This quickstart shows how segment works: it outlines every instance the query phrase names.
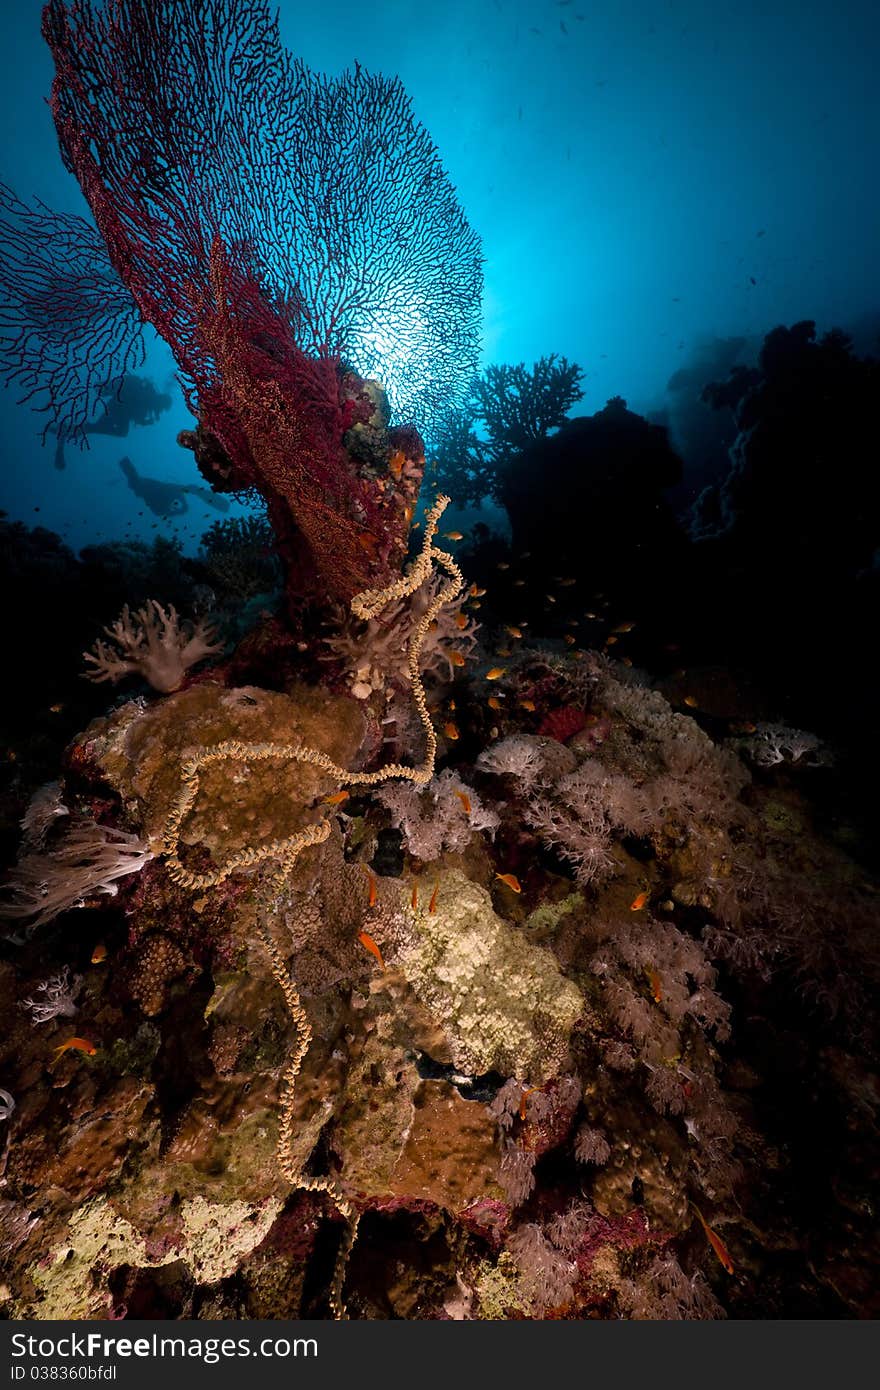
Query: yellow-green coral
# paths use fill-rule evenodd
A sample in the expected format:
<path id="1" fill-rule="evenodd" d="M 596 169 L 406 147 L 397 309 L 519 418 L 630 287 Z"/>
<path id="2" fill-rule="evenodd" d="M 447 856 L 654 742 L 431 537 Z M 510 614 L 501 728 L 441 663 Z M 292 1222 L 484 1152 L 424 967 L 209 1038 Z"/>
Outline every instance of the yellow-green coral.
<path id="1" fill-rule="evenodd" d="M 480 1318 L 484 1320 L 507 1320 L 512 1312 L 526 1312 L 527 1306 L 519 1290 L 520 1274 L 512 1255 L 505 1251 L 499 1255 L 497 1263 L 481 1262 L 476 1277 L 474 1288 L 478 1304 Z"/>
<path id="2" fill-rule="evenodd" d="M 244 1259 L 265 1237 L 283 1206 L 281 1201 L 270 1198 L 255 1207 L 244 1202 L 212 1203 L 199 1196 L 182 1204 L 183 1241 L 181 1246 L 152 1259 L 141 1234 L 101 1196 L 81 1207 L 72 1215 L 65 1240 L 47 1258 L 32 1265 L 29 1273 L 38 1297 L 18 1302 L 14 1310 L 15 1318 L 78 1319 L 93 1318 L 106 1312 L 110 1304 L 109 1275 L 122 1264 L 151 1269 L 181 1260 L 188 1265 L 196 1282 L 213 1283 L 233 1273 Z"/>
<path id="3" fill-rule="evenodd" d="M 456 1067 L 477 1075 L 493 1070 L 540 1085 L 560 1071 L 567 1053 L 570 1034 L 583 1009 L 583 999 L 576 985 L 562 976 L 551 953 L 531 943 L 494 912 L 490 893 L 457 870 L 444 870 L 437 879 L 427 873 L 419 884 L 419 902 L 429 904 L 436 881 L 435 911 L 420 910 L 413 914 L 410 933 L 395 960 L 419 998 L 443 1026 Z"/>
<path id="4" fill-rule="evenodd" d="M 552 934 L 557 928 L 563 917 L 585 905 L 584 895 L 579 892 L 574 892 L 559 901 L 543 903 L 529 914 L 524 923 L 524 927 L 532 941 L 539 941 Z"/>

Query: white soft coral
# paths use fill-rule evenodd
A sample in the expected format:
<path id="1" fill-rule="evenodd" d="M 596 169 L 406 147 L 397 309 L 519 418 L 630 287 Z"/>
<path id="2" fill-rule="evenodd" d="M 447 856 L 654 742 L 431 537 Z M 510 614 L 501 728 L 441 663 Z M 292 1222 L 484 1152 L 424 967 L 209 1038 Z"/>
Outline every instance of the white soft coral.
<path id="1" fill-rule="evenodd" d="M 155 856 L 135 834 L 99 824 L 86 816 L 72 816 L 61 839 L 48 851 L 41 853 L 27 850 L 10 874 L 5 887 L 10 897 L 0 903 L 0 920 L 22 923 L 27 931 L 46 924 L 65 911 L 84 906 L 87 900 L 97 895 L 116 895 L 118 880 L 141 870 Z"/>
<path id="2" fill-rule="evenodd" d="M 113 643 L 97 640 L 92 651 L 84 653 L 84 659 L 95 668 L 84 673 L 85 677 L 95 682 L 110 681 L 115 683 L 129 674 L 139 674 L 157 691 L 167 695 L 180 687 L 187 670 L 205 657 L 221 652 L 223 644 L 215 641 L 217 632 L 201 620 L 195 624 L 182 623 L 172 604 L 165 610 L 156 600 L 148 600 L 144 607 L 132 614 L 127 604 L 118 619 L 104 630 Z"/>

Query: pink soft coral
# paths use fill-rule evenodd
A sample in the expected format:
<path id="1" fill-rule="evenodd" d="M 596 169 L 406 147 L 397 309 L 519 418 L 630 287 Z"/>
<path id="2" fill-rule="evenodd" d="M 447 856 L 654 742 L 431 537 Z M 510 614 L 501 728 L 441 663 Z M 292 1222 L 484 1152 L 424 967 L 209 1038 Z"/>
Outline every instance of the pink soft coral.
<path id="1" fill-rule="evenodd" d="M 118 620 L 104 630 L 112 640 L 112 645 L 98 639 L 92 652 L 83 653 L 84 659 L 96 669 L 84 673 L 85 677 L 95 682 L 110 681 L 115 683 L 129 674 L 139 673 L 156 691 L 167 694 L 179 688 L 187 670 L 205 657 L 220 652 L 224 644 L 215 641 L 216 631 L 201 621 L 194 625 L 181 622 L 175 609 L 170 604 L 167 611 L 155 600 L 148 600 L 145 606 L 132 614 L 126 604 Z"/>

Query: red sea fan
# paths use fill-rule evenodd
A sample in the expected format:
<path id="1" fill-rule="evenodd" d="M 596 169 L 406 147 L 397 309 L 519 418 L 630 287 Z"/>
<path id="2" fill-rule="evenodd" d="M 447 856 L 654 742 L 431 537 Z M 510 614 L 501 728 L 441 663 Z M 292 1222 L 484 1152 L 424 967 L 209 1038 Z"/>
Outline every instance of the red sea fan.
<path id="1" fill-rule="evenodd" d="M 42 26 L 56 65 L 51 104 L 64 160 L 79 180 L 114 267 L 144 319 L 170 344 L 224 487 L 261 492 L 289 569 L 288 594 L 317 583 L 341 600 L 399 570 L 422 467 L 422 442 L 412 428 L 404 443 L 390 431 L 386 461 L 404 451 L 403 486 L 380 469 L 360 467 L 344 445 L 345 432 L 360 419 L 343 359 L 362 377 L 381 376 L 393 408 L 407 424 L 423 428 L 461 394 L 476 365 L 482 272 L 478 239 L 467 224 L 429 136 L 415 119 L 399 80 L 371 76 L 358 67 L 334 80 L 314 74 L 282 48 L 276 21 L 262 0 L 111 0 L 102 7 L 88 0 L 49 0 Z"/>

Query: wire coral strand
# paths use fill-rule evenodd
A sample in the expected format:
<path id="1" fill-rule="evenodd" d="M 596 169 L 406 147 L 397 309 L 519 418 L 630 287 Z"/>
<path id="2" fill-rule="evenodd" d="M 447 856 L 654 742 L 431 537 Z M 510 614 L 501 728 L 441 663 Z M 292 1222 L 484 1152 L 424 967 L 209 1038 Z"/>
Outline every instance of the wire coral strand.
<path id="1" fill-rule="evenodd" d="M 458 596 L 464 585 L 463 575 L 449 554 L 432 546 L 439 520 L 450 499 L 441 494 L 426 515 L 423 547 L 405 575 L 383 590 L 366 590 L 350 600 L 353 612 L 362 619 L 376 616 L 388 603 L 411 594 L 427 580 L 436 561 L 449 576 L 413 630 L 408 648 L 408 670 L 414 703 L 427 740 L 423 765 L 412 769 L 395 763 L 370 773 L 355 773 L 339 767 L 323 751 L 308 746 L 261 743 L 244 744 L 233 739 L 201 750 L 181 765 L 182 786 L 163 830 L 163 848 L 170 877 L 187 890 L 215 887 L 239 869 L 251 868 L 270 859 L 279 859 L 278 887 L 286 880 L 302 850 L 329 838 L 331 819 L 307 827 L 288 838 L 239 852 L 214 871 L 199 874 L 186 869 L 179 859 L 180 829 L 198 797 L 200 769 L 225 761 L 297 761 L 310 763 L 348 784 L 375 785 L 393 778 L 405 779 L 422 786 L 434 776 L 437 738 L 429 714 L 419 666 L 420 653 L 428 630 L 442 607 Z M 298 1038 L 283 1076 L 277 1154 L 280 1172 L 294 1188 L 326 1193 L 349 1223 L 338 1253 L 328 1301 L 336 1319 L 348 1319 L 342 1295 L 346 1267 L 357 1235 L 360 1215 L 332 1178 L 304 1175 L 291 1156 L 296 1083 L 312 1038 L 312 1029 L 299 994 L 278 947 L 268 932 L 261 927 L 260 934 L 275 981 L 281 990 Z"/>
<path id="2" fill-rule="evenodd" d="M 306 828 L 289 837 L 240 851 L 214 870 L 198 873 L 188 870 L 179 859 L 180 829 L 197 799 L 201 769 L 223 761 L 298 761 L 317 766 L 338 780 L 351 785 L 376 785 L 390 779 L 405 779 L 422 786 L 433 778 L 436 752 L 436 735 L 429 713 L 419 667 L 421 649 L 429 629 L 441 608 L 458 596 L 465 582 L 451 555 L 432 546 L 439 520 L 450 499 L 440 494 L 426 516 L 423 548 L 405 575 L 383 590 L 366 590 L 350 600 L 353 613 L 362 618 L 375 617 L 389 602 L 413 593 L 429 578 L 435 560 L 450 576 L 421 617 L 410 638 L 408 670 L 413 700 L 426 737 L 426 751 L 422 766 L 414 768 L 394 763 L 372 772 L 360 773 L 341 768 L 324 752 L 304 744 L 242 743 L 232 739 L 200 750 L 181 765 L 182 787 L 171 809 L 163 831 L 163 852 L 171 879 L 182 886 L 193 891 L 217 886 L 240 869 L 252 868 L 269 859 L 281 860 L 281 879 L 289 873 L 302 850 L 325 840 L 330 832 L 330 821 Z"/>
<path id="3" fill-rule="evenodd" d="M 338 1320 L 347 1320 L 347 1313 L 342 1298 L 342 1288 L 349 1255 L 356 1239 L 360 1216 L 344 1193 L 330 1177 L 304 1175 L 290 1157 L 293 1126 L 293 1109 L 296 1081 L 313 1036 L 311 1026 L 297 990 L 275 943 L 267 931 L 259 929 L 274 977 L 284 996 L 290 1015 L 298 1030 L 297 1044 L 285 1070 L 282 1085 L 279 1133 L 276 1149 L 280 1171 L 292 1187 L 313 1192 L 325 1192 L 349 1223 L 338 1252 L 329 1297 L 332 1312 Z"/>

